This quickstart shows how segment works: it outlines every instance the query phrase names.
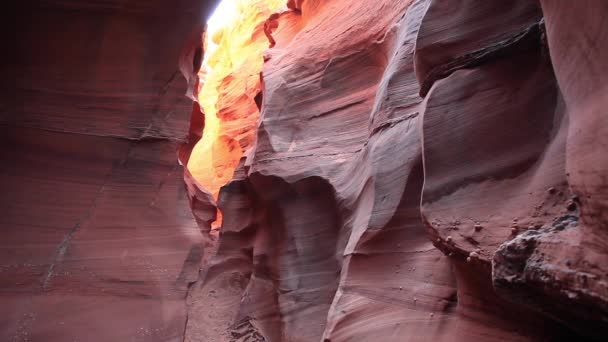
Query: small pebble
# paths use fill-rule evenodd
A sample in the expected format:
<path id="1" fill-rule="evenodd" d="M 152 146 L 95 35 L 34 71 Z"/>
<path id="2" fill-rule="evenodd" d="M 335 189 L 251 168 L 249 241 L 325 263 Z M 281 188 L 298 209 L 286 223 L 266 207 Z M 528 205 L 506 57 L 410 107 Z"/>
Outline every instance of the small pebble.
<path id="1" fill-rule="evenodd" d="M 573 201 L 569 201 L 567 205 L 567 209 L 570 211 L 575 211 L 577 207 L 576 203 Z"/>
<path id="2" fill-rule="evenodd" d="M 434 317 L 434 313 L 430 313 L 430 316 L 431 318 Z"/>
<path id="3" fill-rule="evenodd" d="M 511 233 L 514 235 L 516 235 L 518 231 L 517 227 L 513 227 L 512 229 L 511 227 Z"/>
<path id="4" fill-rule="evenodd" d="M 477 231 L 481 231 L 483 227 L 482 226 L 481 224 L 475 224 L 474 228 L 476 232 Z"/>
<path id="5" fill-rule="evenodd" d="M 452 241 L 452 237 L 451 236 L 447 236 L 446 241 L 449 243 L 453 242 Z"/>
<path id="6" fill-rule="evenodd" d="M 548 193 L 550 194 L 554 194 L 556 193 L 556 189 L 554 187 L 550 187 L 549 189 L 548 187 Z"/>

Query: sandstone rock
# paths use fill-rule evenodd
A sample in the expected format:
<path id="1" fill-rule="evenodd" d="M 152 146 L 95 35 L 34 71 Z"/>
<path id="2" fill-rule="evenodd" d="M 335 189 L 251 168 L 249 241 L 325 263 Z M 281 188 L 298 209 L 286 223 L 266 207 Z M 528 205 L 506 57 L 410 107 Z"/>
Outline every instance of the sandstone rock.
<path id="1" fill-rule="evenodd" d="M 200 231 L 190 210 L 176 151 L 186 140 L 192 101 L 185 96 L 188 85 L 181 73 L 181 68 L 193 87 L 202 52 L 200 48 L 201 17 L 208 9 L 205 1 L 21 1 L 11 5 L 2 29 L 6 49 L 2 53 L 2 79 L 0 83 L 4 97 L 0 110 L 1 171 L 0 182 L 0 236 L 2 256 L 0 263 L 0 341 L 159 341 L 182 340 L 187 316 L 185 298 L 189 283 L 196 281 L 201 257 L 204 253 Z"/>
<path id="2" fill-rule="evenodd" d="M 555 1 L 414 0 L 410 1 L 288 0 L 284 10 L 257 12 L 246 37 L 229 30 L 214 37 L 232 47 L 206 57 L 227 68 L 212 81 L 198 74 L 203 56 L 201 19 L 209 4 L 195 1 L 105 2 L 50 1 L 18 3 L 2 29 L 11 47 L 3 56 L 1 87 L 6 99 L 0 107 L 2 260 L 0 264 L 0 340 L 268 341 L 505 341 L 606 340 L 608 314 L 606 224 L 608 217 L 606 138 L 608 126 L 602 111 L 606 106 L 607 5 L 603 0 Z M 200 89 L 212 88 L 214 119 L 222 120 L 214 136 L 203 134 L 213 124 L 203 117 Z M 207 137 L 230 157 L 220 160 L 198 159 L 196 144 Z M 247 54 L 232 58 L 234 45 Z M 224 216 L 218 229 L 217 205 Z M 204 178 L 219 180 L 210 187 Z"/>
<path id="3" fill-rule="evenodd" d="M 202 294 L 236 276 L 249 282 L 232 290 L 229 302 L 217 298 L 211 317 L 234 317 L 231 325 L 222 324 L 226 336 L 243 336 L 243 329 L 268 341 L 293 341 L 444 340 L 534 340 L 569 336 L 570 332 L 551 317 L 523 305 L 507 302 L 494 290 L 491 270 L 494 251 L 512 238 L 513 221 L 519 227 L 542 225 L 565 213 L 570 193 L 566 181 L 564 156 L 568 119 L 548 54 L 540 6 L 520 1 L 507 10 L 481 2 L 415 1 L 409 4 L 304 1 L 288 3 L 293 10 L 273 18 L 278 24 L 272 38 L 276 46 L 265 53 L 262 111 L 255 145 L 242 162 L 235 179 L 221 190 L 220 206 L 226 218 L 220 236 L 218 253 L 199 285 Z M 200 316 L 199 326 L 215 324 Z M 197 329 L 191 329 L 191 340 L 195 340 Z M 448 27 L 438 25 L 450 17 Z M 561 194 L 548 194 L 550 186 Z"/>

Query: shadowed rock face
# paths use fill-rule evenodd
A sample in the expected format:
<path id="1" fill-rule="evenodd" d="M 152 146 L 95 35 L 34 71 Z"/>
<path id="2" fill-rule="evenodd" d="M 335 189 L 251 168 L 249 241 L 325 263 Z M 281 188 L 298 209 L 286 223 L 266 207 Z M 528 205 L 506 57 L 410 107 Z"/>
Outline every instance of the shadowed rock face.
<path id="1" fill-rule="evenodd" d="M 200 232 L 189 206 L 182 167 L 177 164 L 177 149 L 186 141 L 193 101 L 186 97 L 187 85 L 180 69 L 194 82 L 201 54 L 200 47 L 201 21 L 208 10 L 206 1 L 195 0 L 157 1 L 19 1 L 11 5 L 3 25 L 2 79 L 0 85 L 4 94 L 0 111 L 0 303 L 0 341 L 179 341 L 183 339 L 187 311 L 185 300 L 188 284 L 196 279 L 201 255 L 206 252 Z"/>
<path id="2" fill-rule="evenodd" d="M 3 31 L 11 48 L 4 54 L 0 126 L 1 148 L 0 340 L 29 341 L 474 341 L 605 340 L 608 335 L 608 247 L 606 235 L 608 204 L 606 92 L 608 6 L 604 0 L 495 2 L 480 0 L 351 1 L 288 0 L 288 11 L 273 15 L 262 28 L 273 47 L 265 52 L 261 95 L 254 98 L 261 111 L 255 139 L 217 202 L 224 215 L 219 241 L 208 232 L 216 210 L 211 194 L 200 188 L 186 166 L 204 124 L 195 98 L 202 50 L 200 21 L 207 8 L 206 1 L 40 1 L 19 3 Z"/>
<path id="3" fill-rule="evenodd" d="M 289 11 L 273 17 L 272 48 L 265 53 L 261 117 L 254 146 L 243 159 L 233 181 L 221 190 L 219 205 L 225 215 L 217 254 L 191 292 L 188 340 L 251 341 L 521 341 L 606 338 L 606 247 L 603 243 L 605 201 L 602 190 L 606 171 L 600 132 L 606 124 L 596 109 L 602 107 L 604 69 L 601 47 L 606 43 L 599 13 L 608 14 L 601 1 L 565 5 L 519 1 L 502 4 L 478 0 L 354 1 L 288 1 Z M 586 25 L 575 25 L 570 13 L 578 13 L 577 18 L 590 18 Z M 579 64 L 586 74 L 593 86 L 578 78 Z"/>

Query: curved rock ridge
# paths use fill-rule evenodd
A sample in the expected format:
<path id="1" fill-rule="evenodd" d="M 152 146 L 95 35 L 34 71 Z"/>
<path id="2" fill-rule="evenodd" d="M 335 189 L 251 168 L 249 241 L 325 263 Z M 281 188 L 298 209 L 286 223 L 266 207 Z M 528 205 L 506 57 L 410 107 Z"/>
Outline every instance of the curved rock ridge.
<path id="1" fill-rule="evenodd" d="M 231 182 L 221 189 L 218 204 L 225 216 L 216 252 L 189 293 L 190 313 L 186 341 L 471 341 L 602 340 L 607 337 L 606 314 L 607 249 L 604 243 L 606 169 L 602 134 L 607 122 L 598 117 L 604 98 L 602 46 L 608 43 L 600 14 L 608 14 L 606 6 L 598 0 L 588 4 L 518 1 L 502 4 L 479 0 L 349 1 L 287 1 L 290 11 L 271 16 L 266 26 L 272 47 L 265 52 L 262 82 L 261 112 L 255 141 L 240 163 Z M 570 12 L 590 20 L 577 27 Z M 579 66 L 591 85 L 578 76 Z"/>

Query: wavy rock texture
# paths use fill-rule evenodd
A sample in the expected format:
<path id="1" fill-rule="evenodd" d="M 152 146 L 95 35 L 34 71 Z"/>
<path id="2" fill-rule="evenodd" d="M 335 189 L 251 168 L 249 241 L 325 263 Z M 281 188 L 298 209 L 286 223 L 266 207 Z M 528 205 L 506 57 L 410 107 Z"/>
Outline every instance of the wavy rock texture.
<path id="1" fill-rule="evenodd" d="M 262 95 L 254 97 L 261 110 L 254 142 L 247 133 L 242 147 L 249 146 L 229 183 L 222 188 L 217 202 L 224 215 L 218 242 L 209 230 L 217 215 L 212 194 L 202 189 L 187 166 L 204 124 L 196 98 L 201 57 L 200 21 L 207 10 L 205 1 L 94 1 L 21 1 L 3 23 L 7 50 L 3 55 L 1 88 L 5 98 L 0 107 L 1 167 L 0 228 L 0 340 L 15 341 L 424 341 L 514 341 L 605 340 L 608 336 L 608 246 L 606 232 L 608 217 L 607 98 L 608 5 L 604 0 L 558 1 L 414 0 L 410 1 L 288 0 L 289 11 L 273 14 L 252 38 L 273 46 L 263 54 Z M 227 101 L 247 84 L 225 82 L 220 92 Z M 254 110 L 251 98 L 258 90 L 257 75 L 247 96 L 247 111 Z M 225 100 L 223 116 L 238 110 Z M 227 131 L 239 131 L 236 119 Z"/>
<path id="2" fill-rule="evenodd" d="M 233 180 L 220 191 L 219 205 L 225 216 L 217 251 L 191 292 L 187 341 L 522 341 L 605 338 L 608 334 L 606 323 L 605 216 L 606 159 L 602 133 L 606 125 L 598 110 L 604 104 L 604 50 L 606 31 L 602 26 L 606 6 L 598 0 L 586 4 L 518 1 L 500 4 L 481 0 L 349 1 L 307 1 L 288 1 L 290 11 L 273 16 L 272 48 L 265 53 L 262 111 L 255 144 L 243 158 Z M 574 18 L 589 18 L 584 25 L 574 24 Z"/>
<path id="3" fill-rule="evenodd" d="M 0 341 L 182 341 L 187 316 L 185 300 L 188 284 L 196 279 L 203 249 L 200 231 L 188 206 L 188 198 L 183 182 L 183 168 L 178 164 L 176 151 L 186 140 L 193 101 L 184 96 L 188 86 L 180 72 L 182 68 L 193 86 L 202 53 L 200 47 L 201 15 L 208 11 L 205 1 L 159 1 L 17 1 L 3 25 L 4 43 L 1 86 L 4 97 L 0 111 L 0 187 L 2 191 L 0 198 Z M 182 49 L 192 33 L 192 39 L 182 55 Z"/>
<path id="4" fill-rule="evenodd" d="M 604 154 L 607 141 L 608 124 L 599 109 L 606 106 L 608 99 L 606 95 L 607 52 L 605 48 L 608 38 L 605 21 L 596 14 L 608 12 L 608 4 L 600 1 L 589 1 L 576 4 L 541 1 L 546 22 L 548 46 L 568 123 L 560 127 L 557 133 L 564 136 L 566 141 L 563 151 L 564 166 L 559 167 L 565 174 L 565 183 L 572 195 L 567 205 L 570 214 L 560 216 L 533 236 L 531 234 L 505 245 L 495 258 L 495 269 L 511 271 L 515 268 L 513 286 L 506 286 L 507 296 L 529 305 L 556 318 L 580 333 L 602 339 L 607 336 L 608 306 L 608 256 L 606 252 L 606 234 L 608 206 L 606 175 L 608 163 Z M 519 251 L 522 239 L 531 241 L 521 261 L 512 262 L 512 246 Z M 571 17 L 587 18 L 584 25 L 574 25 Z M 502 277 L 495 277 L 495 281 L 503 281 Z M 505 265 L 499 261 L 506 259 Z"/>
<path id="5" fill-rule="evenodd" d="M 205 120 L 204 134 L 192 151 L 192 155 L 187 165 L 189 170 L 199 183 L 217 199 L 220 187 L 230 181 L 242 155 L 252 144 L 255 138 L 255 129 L 259 116 L 259 106 L 255 99 L 261 92 L 261 81 L 259 75 L 263 62 L 262 52 L 269 47 L 270 43 L 267 37 L 271 29 L 266 23 L 268 18 L 277 10 L 284 6 L 284 2 L 280 0 L 229 0 L 239 15 L 232 18 L 221 18 L 224 26 L 206 34 L 206 42 L 209 47 L 200 74 L 202 82 L 197 98 L 204 112 Z M 221 215 L 218 221 L 217 226 L 221 225 Z"/>

